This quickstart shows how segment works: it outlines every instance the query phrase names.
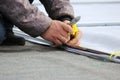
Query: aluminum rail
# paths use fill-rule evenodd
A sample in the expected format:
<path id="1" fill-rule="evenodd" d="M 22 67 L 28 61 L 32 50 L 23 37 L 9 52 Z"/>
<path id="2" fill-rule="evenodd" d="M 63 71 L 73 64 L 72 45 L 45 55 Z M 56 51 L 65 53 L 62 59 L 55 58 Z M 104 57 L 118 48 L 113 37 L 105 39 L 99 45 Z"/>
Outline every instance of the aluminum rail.
<path id="1" fill-rule="evenodd" d="M 92 27 L 96 26 L 94 27 L 101 26 L 107 27 L 110 26 L 120 26 L 120 22 L 114 22 L 110 21 L 112 22 L 109 21 L 107 22 L 97 22 L 91 23 L 93 22 L 89 23 L 91 22 L 87 23 L 87 22 L 82 23 L 84 22 L 80 23 L 82 22 L 78 22 L 78 24 L 77 25 L 81 27 Z"/>

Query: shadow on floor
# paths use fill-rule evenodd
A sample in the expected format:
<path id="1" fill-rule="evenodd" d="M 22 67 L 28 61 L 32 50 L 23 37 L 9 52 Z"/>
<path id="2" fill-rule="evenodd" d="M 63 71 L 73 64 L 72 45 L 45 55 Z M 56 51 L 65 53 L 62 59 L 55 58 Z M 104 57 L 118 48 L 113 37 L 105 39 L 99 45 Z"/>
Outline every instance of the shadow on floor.
<path id="1" fill-rule="evenodd" d="M 25 52 L 29 51 L 33 51 L 46 52 L 59 50 L 56 48 L 49 47 L 47 46 L 39 45 L 28 42 L 27 41 L 25 46 L 0 46 L 0 52 L 5 52 L 3 53 L 7 52 L 11 52 L 9 53 L 14 52 L 24 52 L 27 51 Z"/>

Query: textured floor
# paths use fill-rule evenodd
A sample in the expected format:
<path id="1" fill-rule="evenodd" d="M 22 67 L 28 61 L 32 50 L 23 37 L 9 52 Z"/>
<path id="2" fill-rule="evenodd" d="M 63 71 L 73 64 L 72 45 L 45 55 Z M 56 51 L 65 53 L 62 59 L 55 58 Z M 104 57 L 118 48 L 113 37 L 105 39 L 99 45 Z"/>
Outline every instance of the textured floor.
<path id="1" fill-rule="evenodd" d="M 120 78 L 120 76 L 118 75 L 120 72 L 119 67 L 120 69 L 120 65 L 118 64 L 106 62 L 104 62 L 93 59 L 79 55 L 78 55 L 64 51 L 44 46 L 37 45 L 26 42 L 26 46 L 22 47 L 21 46 L 17 47 L 16 46 L 12 47 L 0 47 L 1 50 L 0 55 L 0 80 L 119 80 Z"/>

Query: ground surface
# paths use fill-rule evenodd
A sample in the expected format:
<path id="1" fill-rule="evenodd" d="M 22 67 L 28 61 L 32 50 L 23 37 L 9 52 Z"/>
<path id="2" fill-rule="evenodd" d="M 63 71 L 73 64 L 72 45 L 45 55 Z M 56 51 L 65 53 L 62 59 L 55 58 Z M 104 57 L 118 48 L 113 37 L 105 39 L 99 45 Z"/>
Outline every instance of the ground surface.
<path id="1" fill-rule="evenodd" d="M 15 47 L 2 47 L 0 51 L 0 80 L 119 80 L 120 78 L 120 76 L 118 75 L 120 72 L 119 67 L 120 69 L 120 65 L 118 64 L 106 62 L 104 62 L 93 59 L 79 55 L 78 55 L 64 51 L 59 50 L 54 48 L 32 44 L 27 42 L 26 46 L 22 47 L 21 46 L 19 47 L 13 46 Z"/>

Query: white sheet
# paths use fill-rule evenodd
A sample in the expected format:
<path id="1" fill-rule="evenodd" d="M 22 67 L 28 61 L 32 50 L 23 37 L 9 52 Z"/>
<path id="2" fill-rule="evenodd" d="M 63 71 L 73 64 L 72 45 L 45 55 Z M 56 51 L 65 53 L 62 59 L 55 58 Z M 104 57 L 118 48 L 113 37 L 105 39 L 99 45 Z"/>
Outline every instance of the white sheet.
<path id="1" fill-rule="evenodd" d="M 82 30 L 83 34 L 81 42 L 81 46 L 83 46 L 94 49 L 103 51 L 107 52 L 112 53 L 116 51 L 120 51 L 120 35 L 119 37 L 120 31 L 120 26 L 109 26 L 107 27 L 103 26 L 100 26 L 96 27 L 78 27 Z"/>

